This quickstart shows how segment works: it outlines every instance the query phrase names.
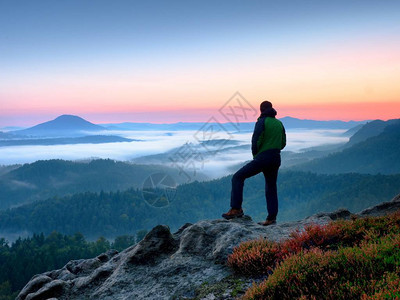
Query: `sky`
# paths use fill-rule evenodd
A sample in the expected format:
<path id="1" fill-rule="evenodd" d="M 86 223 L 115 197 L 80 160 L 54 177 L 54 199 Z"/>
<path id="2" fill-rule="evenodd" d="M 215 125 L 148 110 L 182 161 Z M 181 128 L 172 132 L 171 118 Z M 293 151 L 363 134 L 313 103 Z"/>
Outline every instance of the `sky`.
<path id="1" fill-rule="evenodd" d="M 0 126 L 30 126 L 53 119 L 62 114 L 78 115 L 94 123 L 127 122 L 144 122 L 163 123 L 197 121 L 203 123 L 212 117 L 221 118 L 220 109 L 228 102 L 234 106 L 233 94 L 239 92 L 246 104 L 257 110 L 261 101 L 270 100 L 278 112 L 278 117 L 289 116 L 304 119 L 329 120 L 359 120 L 400 118 L 400 1 L 298 1 L 146 1 L 76 0 L 62 1 L 0 0 Z M 256 115 L 251 117 L 240 121 L 255 121 Z"/>

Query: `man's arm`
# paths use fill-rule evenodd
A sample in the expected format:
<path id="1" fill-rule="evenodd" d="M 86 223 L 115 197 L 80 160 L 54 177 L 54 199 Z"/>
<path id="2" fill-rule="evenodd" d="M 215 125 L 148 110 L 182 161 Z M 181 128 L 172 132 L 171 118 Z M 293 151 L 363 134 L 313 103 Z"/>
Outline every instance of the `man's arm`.
<path id="1" fill-rule="evenodd" d="M 258 118 L 257 122 L 256 122 L 252 137 L 252 153 L 254 158 L 257 153 L 258 151 L 258 147 L 257 143 L 261 135 L 265 128 L 265 118 Z"/>

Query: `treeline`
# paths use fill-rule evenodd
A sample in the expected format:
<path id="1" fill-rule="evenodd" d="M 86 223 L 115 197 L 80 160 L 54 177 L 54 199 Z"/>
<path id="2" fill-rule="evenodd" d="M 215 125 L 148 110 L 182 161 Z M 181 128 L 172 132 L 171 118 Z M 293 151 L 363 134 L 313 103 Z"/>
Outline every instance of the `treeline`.
<path id="1" fill-rule="evenodd" d="M 169 206 L 155 207 L 148 204 L 141 190 L 133 188 L 123 192 L 78 193 L 71 196 L 58 197 L 36 202 L 0 212 L 0 234 L 13 233 L 24 231 L 49 233 L 55 230 L 64 234 L 73 234 L 80 231 L 85 237 L 94 239 L 101 235 L 111 239 L 118 235 L 133 234 L 140 230 L 149 229 L 159 224 L 166 224 L 174 231 L 187 222 L 193 223 L 199 220 L 221 218 L 221 214 L 229 209 L 231 182 L 231 175 L 220 179 L 207 182 L 195 182 L 179 186 L 173 194 L 159 196 Z M 339 208 L 346 208 L 353 212 L 357 212 L 365 208 L 391 199 L 400 192 L 400 175 L 382 175 L 352 174 L 330 175 L 288 171 L 280 173 L 278 180 L 279 202 L 278 222 L 296 220 L 322 211 L 329 212 Z M 255 220 L 263 220 L 266 216 L 266 208 L 264 192 L 264 177 L 260 175 L 247 180 L 245 184 L 243 209 Z"/>
<path id="2" fill-rule="evenodd" d="M 112 244 L 102 236 L 93 242 L 86 241 L 83 235 L 79 233 L 72 235 L 63 235 L 54 231 L 50 235 L 46 236 L 43 233 L 34 235 L 28 238 L 20 238 L 10 245 L 6 242 L 4 238 L 0 238 L 0 300 L 7 300 L 15 299 L 18 293 L 33 275 L 47 271 L 62 268 L 69 260 L 88 258 L 94 257 L 111 249 L 115 249 L 120 251 L 135 243 L 135 236 L 118 236 Z M 144 232 L 141 232 L 137 238 L 142 239 Z"/>
<path id="3" fill-rule="evenodd" d="M 109 159 L 98 159 L 87 162 L 78 162 L 55 159 L 53 160 L 41 160 L 12 169 L 4 167 L 2 172 L 0 172 L 0 209 L 5 209 L 14 206 L 39 200 L 47 199 L 56 195 L 60 196 L 89 191 L 92 192 L 125 190 L 129 188 L 141 188 L 143 183 L 147 176 L 156 172 L 166 172 L 177 175 L 179 171 L 175 168 L 164 166 L 132 164 L 127 162 L 116 161 Z M 178 184 L 182 181 L 181 176 L 175 176 Z"/>

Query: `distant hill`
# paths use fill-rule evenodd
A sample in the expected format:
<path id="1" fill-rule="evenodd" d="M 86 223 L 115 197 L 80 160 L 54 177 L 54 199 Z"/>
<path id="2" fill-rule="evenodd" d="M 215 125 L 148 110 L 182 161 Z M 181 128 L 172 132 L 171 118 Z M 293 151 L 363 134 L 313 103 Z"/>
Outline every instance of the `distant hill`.
<path id="1" fill-rule="evenodd" d="M 16 126 L 7 126 L 0 128 L 2 132 L 3 131 L 7 132 L 11 131 L 14 131 L 26 129 L 26 127 Z"/>
<path id="2" fill-rule="evenodd" d="M 385 121 L 379 120 L 375 120 L 367 123 L 361 127 L 358 131 L 354 132 L 346 146 L 347 147 L 351 146 L 363 141 L 367 140 L 368 138 L 376 136 L 382 133 L 386 127 L 390 125 L 394 125 L 400 123 L 400 119 L 393 119 L 391 120 Z"/>
<path id="3" fill-rule="evenodd" d="M 102 126 L 108 129 L 113 130 L 125 130 L 140 131 L 163 130 L 169 130 L 173 131 L 184 130 L 198 130 L 205 124 L 201 122 L 188 122 L 166 123 L 158 124 L 156 123 L 124 122 L 122 123 L 116 123 L 102 124 Z"/>
<path id="4" fill-rule="evenodd" d="M 222 126 L 224 130 L 231 132 L 242 131 L 253 131 L 256 118 L 250 122 L 243 122 L 238 125 L 233 123 L 203 122 L 183 122 L 159 124 L 155 123 L 137 123 L 133 122 L 115 123 L 107 123 L 100 126 L 87 121 L 78 116 L 70 115 L 61 115 L 55 119 L 29 128 L 18 130 L 10 131 L 6 134 L 15 134 L 25 136 L 43 137 L 66 136 L 79 136 L 86 135 L 81 132 L 95 132 L 107 130 L 121 130 L 144 131 L 158 130 L 169 131 L 175 131 L 190 130 L 194 131 L 201 130 L 206 125 L 218 128 Z M 314 129 L 350 129 L 368 121 L 323 121 L 300 119 L 289 117 L 279 118 L 284 124 L 287 129 L 295 128 Z"/>
<path id="5" fill-rule="evenodd" d="M 10 139 L 0 140 L 0 147 L 11 146 L 34 145 L 55 145 L 78 144 L 95 144 L 104 143 L 127 142 L 137 141 L 139 140 L 130 139 L 117 136 L 95 135 L 89 135 L 91 136 L 75 137 L 48 138 L 26 139 L 28 138 L 22 139 Z"/>
<path id="6" fill-rule="evenodd" d="M 4 132 L 0 131 L 0 142 L 3 139 L 11 139 L 16 137 L 15 135 L 11 134 L 12 133 Z"/>
<path id="7" fill-rule="evenodd" d="M 349 122 L 339 120 L 325 121 L 311 120 L 294 118 L 290 117 L 284 117 L 280 119 L 286 128 L 291 129 L 289 128 L 294 128 L 317 129 L 349 129 L 361 124 L 364 124 L 368 121 L 347 121 Z"/>
<path id="8" fill-rule="evenodd" d="M 154 173 L 160 172 L 164 172 L 174 177 L 179 184 L 187 179 L 179 175 L 179 169 L 170 167 L 154 165 L 146 165 L 134 164 L 106 159 L 98 159 L 87 162 L 77 162 L 61 160 L 53 160 L 39 161 L 18 167 L 13 166 L 9 168 L 3 167 L 0 171 L 4 169 L 0 174 L 0 209 L 2 209 L 55 196 L 61 196 L 81 192 L 87 192 L 125 190 L 129 188 L 141 188 L 146 177 Z"/>
<path id="9" fill-rule="evenodd" d="M 182 122 L 166 124 L 144 123 L 124 122 L 126 123 L 116 123 L 102 124 L 103 127 L 112 130 L 168 130 L 172 131 L 185 130 L 199 130 L 204 126 L 205 122 Z M 289 117 L 282 117 L 284 118 L 279 118 L 284 124 L 286 128 L 324 129 L 349 129 L 359 125 L 365 124 L 368 121 L 351 121 L 347 122 L 343 121 L 326 121 L 306 120 Z M 244 122 L 240 123 L 239 128 L 235 127 L 232 123 L 219 123 L 213 122 L 207 124 L 209 125 L 219 126 L 221 125 L 230 132 L 239 130 L 242 131 L 253 131 L 256 119 L 252 122 Z"/>
<path id="10" fill-rule="evenodd" d="M 61 115 L 55 119 L 26 129 L 10 131 L 6 133 L 0 133 L 0 138 L 11 138 L 13 134 L 24 137 L 71 137 L 84 136 L 91 132 L 95 133 L 101 131 L 125 130 L 128 131 L 150 131 L 154 130 L 169 131 L 173 132 L 186 130 L 195 131 L 200 131 L 204 129 L 204 126 L 213 126 L 218 129 L 224 130 L 228 132 L 233 133 L 238 131 L 243 132 L 252 132 L 256 119 L 251 122 L 243 122 L 238 124 L 213 122 L 181 122 L 166 124 L 128 122 L 120 123 L 112 123 L 97 125 L 87 121 L 78 116 L 70 115 Z M 292 118 L 293 117 L 284 117 L 280 119 L 287 129 L 301 128 L 306 129 L 351 129 L 368 121 L 321 121 Z"/>
<path id="11" fill-rule="evenodd" d="M 319 173 L 331 174 L 338 173 L 364 173 L 375 174 L 379 173 L 384 174 L 400 174 L 400 161 L 399 157 L 400 141 L 400 124 L 399 120 L 392 120 L 390 124 L 379 122 L 371 122 L 373 125 L 366 124 L 367 128 L 374 129 L 370 131 L 360 128 L 360 137 L 355 138 L 363 141 L 352 145 L 339 152 L 334 153 L 322 158 L 316 159 L 310 162 L 292 167 L 296 170 L 309 171 Z M 386 125 L 381 133 L 368 138 L 365 137 L 381 130 L 382 125 Z M 378 126 L 373 126 L 375 124 Z"/>
<path id="12" fill-rule="evenodd" d="M 244 132 L 253 131 L 255 122 L 243 122 L 236 126 L 236 124 L 230 123 L 206 122 L 188 122 L 166 123 L 162 124 L 152 123 L 145 123 L 125 122 L 123 123 L 117 123 L 103 124 L 101 125 L 110 130 L 142 131 L 152 131 L 156 130 L 161 131 L 171 131 L 172 133 L 176 131 L 199 131 L 203 130 L 205 125 L 208 127 L 213 126 L 214 128 L 232 133 L 237 131 Z"/>
<path id="13" fill-rule="evenodd" d="M 94 124 L 83 119 L 77 116 L 69 115 L 62 115 L 51 121 L 45 122 L 29 128 L 22 130 L 14 131 L 13 133 L 21 135 L 30 136 L 70 136 L 83 135 L 82 131 L 97 132 L 107 130 L 104 127 Z"/>
<path id="14" fill-rule="evenodd" d="M 345 132 L 343 134 L 343 136 L 350 137 L 351 137 L 359 131 L 364 125 L 365 124 L 360 124 L 356 126 L 352 128 L 351 128 Z"/>

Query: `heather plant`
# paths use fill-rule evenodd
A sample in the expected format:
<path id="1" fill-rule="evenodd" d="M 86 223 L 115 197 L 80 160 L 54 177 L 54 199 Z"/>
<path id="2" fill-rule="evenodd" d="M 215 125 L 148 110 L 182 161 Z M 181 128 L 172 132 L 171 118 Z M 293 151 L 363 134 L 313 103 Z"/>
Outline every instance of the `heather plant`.
<path id="1" fill-rule="evenodd" d="M 245 294 L 244 299 L 297 299 L 301 298 L 308 299 L 374 299 L 384 295 L 393 295 L 399 292 L 398 284 L 399 280 L 400 254 L 400 236 L 380 238 L 378 242 L 369 242 L 363 243 L 359 246 L 342 248 L 336 251 L 330 250 L 326 251 L 316 248 L 309 250 L 303 250 L 289 257 L 278 265 L 268 279 L 257 285 L 253 285 Z"/>
<path id="2" fill-rule="evenodd" d="M 278 243 L 269 241 L 262 238 L 258 240 L 241 243 L 228 258 L 228 264 L 233 268 L 235 272 L 247 275 L 262 275 L 271 273 L 276 263 L 280 261 L 283 257 L 282 256 L 281 245 Z"/>
<path id="3" fill-rule="evenodd" d="M 386 273 L 381 280 L 376 281 L 374 291 L 375 289 L 375 293 L 371 295 L 363 294 L 361 298 L 363 300 L 369 300 L 392 299 L 400 299 L 400 270 L 395 271 L 397 272 L 391 273 Z"/>
<path id="4" fill-rule="evenodd" d="M 288 240 L 279 243 L 269 241 L 264 238 L 252 241 L 245 242 L 236 247 L 233 252 L 228 258 L 228 265 L 232 267 L 234 271 L 240 274 L 254 276 L 266 275 L 271 273 L 277 263 L 288 257 L 301 251 L 316 248 L 326 251 L 329 250 L 336 250 L 343 247 L 350 247 L 359 245 L 362 241 L 373 241 L 383 236 L 400 234 L 400 212 L 386 216 L 380 217 L 356 218 L 352 220 L 343 220 L 334 222 L 324 225 L 315 224 L 306 226 L 304 229 L 293 232 Z"/>
<path id="5" fill-rule="evenodd" d="M 329 226 L 312 225 L 305 227 L 303 232 L 298 231 L 291 234 L 291 238 L 286 241 L 281 243 L 268 241 L 264 238 L 252 241 L 244 242 L 234 249 L 233 253 L 228 258 L 228 265 L 232 267 L 235 272 L 240 274 L 252 276 L 266 275 L 272 273 L 274 266 L 285 258 L 304 249 L 309 249 L 315 247 L 328 248 L 339 240 L 340 236 L 343 235 L 340 231 L 338 226 L 333 225 Z"/>
<path id="6" fill-rule="evenodd" d="M 272 242 L 262 238 L 240 244 L 228 258 L 228 265 L 232 267 L 235 272 L 249 276 L 256 277 L 263 275 L 269 275 L 261 284 L 255 284 L 246 292 L 245 299 L 400 299 L 400 212 L 381 217 L 356 218 L 332 222 L 326 225 L 311 225 L 293 233 L 288 240 L 280 242 Z"/>

